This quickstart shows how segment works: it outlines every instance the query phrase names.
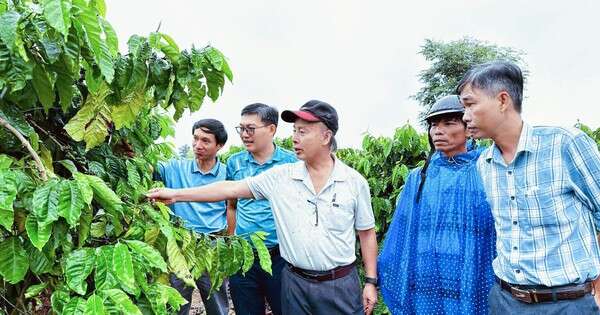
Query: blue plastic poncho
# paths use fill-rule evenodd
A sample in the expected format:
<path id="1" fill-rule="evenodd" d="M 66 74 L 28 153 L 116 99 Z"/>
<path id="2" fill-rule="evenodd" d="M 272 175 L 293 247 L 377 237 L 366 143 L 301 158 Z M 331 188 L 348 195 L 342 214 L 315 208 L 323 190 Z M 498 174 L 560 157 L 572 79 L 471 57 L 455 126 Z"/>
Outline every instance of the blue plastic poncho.
<path id="1" fill-rule="evenodd" d="M 475 163 L 482 150 L 472 150 L 449 159 L 439 152 L 434 153 L 427 170 L 420 201 L 415 200 L 420 181 L 420 169 L 412 171 L 398 200 L 396 210 L 378 259 L 378 269 L 381 291 L 385 302 L 393 314 L 487 314 L 488 308 L 487 297 L 494 280 L 491 262 L 495 256 L 495 235 L 493 219 Z"/>

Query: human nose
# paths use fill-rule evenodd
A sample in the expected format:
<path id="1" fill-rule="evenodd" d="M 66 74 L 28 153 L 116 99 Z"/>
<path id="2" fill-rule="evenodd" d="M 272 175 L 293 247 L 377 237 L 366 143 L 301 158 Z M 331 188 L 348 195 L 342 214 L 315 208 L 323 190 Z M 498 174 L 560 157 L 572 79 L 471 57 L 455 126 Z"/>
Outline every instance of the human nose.
<path id="1" fill-rule="evenodd" d="M 294 144 L 298 144 L 300 142 L 298 134 L 295 130 L 292 135 L 292 141 Z"/>
<path id="2" fill-rule="evenodd" d="M 462 118 L 465 123 L 468 123 L 472 121 L 472 116 L 470 112 L 471 111 L 467 109 L 466 108 Z"/>

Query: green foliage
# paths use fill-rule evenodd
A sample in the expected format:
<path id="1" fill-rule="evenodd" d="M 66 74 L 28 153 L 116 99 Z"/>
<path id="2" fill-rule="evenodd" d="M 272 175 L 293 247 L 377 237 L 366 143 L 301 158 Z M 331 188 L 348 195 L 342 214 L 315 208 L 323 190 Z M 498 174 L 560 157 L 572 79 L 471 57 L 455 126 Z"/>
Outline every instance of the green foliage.
<path id="1" fill-rule="evenodd" d="M 227 160 L 233 155 L 246 149 L 245 148 L 244 146 L 237 146 L 233 145 L 229 147 L 229 149 L 225 152 L 219 153 L 219 155 L 218 155 L 221 162 L 226 163 Z"/>
<path id="2" fill-rule="evenodd" d="M 256 249 L 261 267 L 263 270 L 270 274 L 272 273 L 270 262 L 271 260 L 269 252 L 267 248 L 263 242 L 265 240 L 266 234 L 264 233 L 256 233 L 251 236 L 251 240 L 254 245 L 255 250 Z"/>
<path id="3" fill-rule="evenodd" d="M 280 146 L 280 147 L 288 150 L 293 151 L 293 141 L 291 135 L 290 137 L 282 138 L 275 138 L 274 141 L 276 145 Z"/>
<path id="4" fill-rule="evenodd" d="M 600 149 L 600 128 L 598 128 L 594 130 L 586 125 L 578 121 L 575 125 L 575 126 L 583 131 L 598 144 L 598 148 Z"/>
<path id="5" fill-rule="evenodd" d="M 14 173 L 4 170 L 0 170 L 0 182 L 3 184 L 0 188 L 0 225 L 4 226 L 5 229 L 10 229 L 13 223 L 14 214 L 13 205 L 15 199 L 17 194 L 17 185 Z M 5 158 L 6 167 L 10 166 L 11 161 L 7 158 Z"/>
<path id="6" fill-rule="evenodd" d="M 178 150 L 178 155 L 179 159 L 190 159 L 194 158 L 194 155 L 192 149 L 189 145 L 185 144 L 185 145 L 179 147 Z"/>
<path id="7" fill-rule="evenodd" d="M 5 239 L 0 245 L 0 275 L 3 279 L 11 284 L 15 284 L 23 279 L 29 267 L 29 263 L 27 259 L 27 254 L 22 245 L 22 241 L 18 237 L 14 236 Z"/>
<path id="8" fill-rule="evenodd" d="M 152 179 L 153 165 L 174 156 L 174 147 L 163 139 L 174 134 L 174 122 L 185 110 L 198 111 L 206 95 L 214 102 L 221 95 L 226 80 L 232 81 L 232 73 L 223 54 L 209 45 L 201 49 L 181 50 L 168 35 L 155 32 L 146 37 L 134 35 L 129 39 L 125 55 L 119 52 L 115 30 L 105 18 L 106 9 L 103 0 L 0 1 L 0 124 L 11 126 L 29 142 L 33 151 L 27 150 L 9 128 L 0 127 L 0 279 L 0 313 L 113 314 L 166 314 L 175 312 L 186 301 L 168 285 L 169 274 L 173 273 L 191 285 L 206 271 L 216 283 L 252 263 L 244 251 L 244 241 L 236 237 L 198 235 L 184 228 L 163 204 L 150 204 L 144 197 L 145 191 L 157 185 Z M 39 157 L 41 165 L 34 163 L 34 157 Z"/>
<path id="9" fill-rule="evenodd" d="M 470 67 L 477 64 L 500 59 L 513 61 L 520 65 L 524 71 L 524 75 L 527 76 L 527 71 L 523 59 L 523 52 L 507 47 L 500 47 L 490 43 L 470 38 L 464 38 L 459 40 L 448 42 L 439 41 L 427 39 L 421 49 L 420 53 L 431 66 L 427 69 L 422 71 L 419 75 L 419 81 L 424 85 L 414 97 L 424 108 L 422 113 L 427 112 L 437 99 L 443 96 L 455 93 L 458 83 Z"/>

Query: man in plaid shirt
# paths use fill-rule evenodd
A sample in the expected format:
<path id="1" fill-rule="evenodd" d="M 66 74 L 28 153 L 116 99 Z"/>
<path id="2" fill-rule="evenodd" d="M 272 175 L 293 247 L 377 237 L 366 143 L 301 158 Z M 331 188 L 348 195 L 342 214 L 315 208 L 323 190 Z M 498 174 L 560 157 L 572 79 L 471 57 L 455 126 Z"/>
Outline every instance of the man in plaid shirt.
<path id="1" fill-rule="evenodd" d="M 600 250 L 596 236 L 600 215 L 600 156 L 596 143 L 581 131 L 575 128 L 541 127 L 528 125 L 521 119 L 521 107 L 523 91 L 523 77 L 520 68 L 511 62 L 498 61 L 474 66 L 459 83 L 458 91 L 465 109 L 464 120 L 474 138 L 491 138 L 495 143 L 480 156 L 478 166 L 496 223 L 498 257 L 492 262 L 497 282 L 489 294 L 490 314 L 600 314 L 592 296 L 593 282 L 600 273 Z"/>

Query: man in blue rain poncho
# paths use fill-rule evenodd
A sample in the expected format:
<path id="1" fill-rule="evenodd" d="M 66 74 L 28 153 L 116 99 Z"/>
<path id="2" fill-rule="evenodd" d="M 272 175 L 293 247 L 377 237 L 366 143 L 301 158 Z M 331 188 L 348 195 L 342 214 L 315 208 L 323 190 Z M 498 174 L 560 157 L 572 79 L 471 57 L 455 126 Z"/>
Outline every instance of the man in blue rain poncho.
<path id="1" fill-rule="evenodd" d="M 482 150 L 474 149 L 468 138 L 466 126 L 462 120 L 464 110 L 455 94 L 440 99 L 432 107 L 426 118 L 432 152 L 423 167 L 412 171 L 398 200 L 395 213 L 378 260 L 379 283 L 384 300 L 393 314 L 488 314 L 487 295 L 494 281 L 491 263 L 495 255 L 495 236 L 493 219 L 475 163 Z"/>

